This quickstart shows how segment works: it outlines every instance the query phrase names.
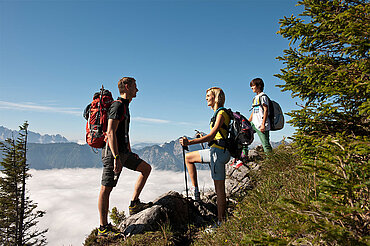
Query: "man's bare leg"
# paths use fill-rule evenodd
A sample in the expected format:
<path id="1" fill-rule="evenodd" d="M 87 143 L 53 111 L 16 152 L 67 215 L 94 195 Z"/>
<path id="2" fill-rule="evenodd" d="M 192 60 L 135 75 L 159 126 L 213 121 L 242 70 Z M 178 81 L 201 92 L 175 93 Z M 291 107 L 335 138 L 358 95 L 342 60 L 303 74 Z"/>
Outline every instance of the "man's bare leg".
<path id="1" fill-rule="evenodd" d="M 144 161 L 142 161 L 138 166 L 136 170 L 136 171 L 140 172 L 140 174 L 136 182 L 132 199 L 132 201 L 136 201 L 139 197 L 142 190 L 150 174 L 151 170 L 151 166 L 147 163 Z"/>
<path id="2" fill-rule="evenodd" d="M 108 223 L 108 217 L 109 203 L 109 199 L 111 191 L 112 191 L 113 187 L 110 187 L 104 186 L 102 184 L 98 200 L 98 207 L 100 219 L 100 225 L 103 226 L 107 225 Z"/>

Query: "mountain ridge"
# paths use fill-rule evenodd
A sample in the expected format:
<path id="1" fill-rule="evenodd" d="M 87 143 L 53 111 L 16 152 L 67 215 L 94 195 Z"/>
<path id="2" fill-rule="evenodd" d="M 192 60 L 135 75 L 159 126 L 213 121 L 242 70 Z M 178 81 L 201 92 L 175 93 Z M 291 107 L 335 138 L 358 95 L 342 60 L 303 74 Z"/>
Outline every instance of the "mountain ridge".
<path id="1" fill-rule="evenodd" d="M 93 150 L 88 144 L 82 145 L 71 142 L 67 143 L 55 143 L 49 144 L 29 143 L 28 146 L 27 160 L 29 163 L 31 168 L 39 170 L 50 169 L 77 168 L 98 168 L 102 167 L 101 158 L 101 149 Z M 182 147 L 177 139 L 165 144 L 148 146 L 140 149 L 132 149 L 132 151 L 136 153 L 144 160 L 157 169 L 162 170 L 183 171 Z M 200 149 L 200 146 L 191 146 L 190 150 L 192 151 Z M 206 165 L 199 165 L 200 170 L 206 168 Z"/>
<path id="2" fill-rule="evenodd" d="M 31 143 L 41 143 L 45 144 L 54 143 L 64 143 L 71 142 L 63 136 L 59 134 L 53 135 L 46 134 L 42 135 L 38 133 L 32 131 L 28 131 L 28 142 Z M 16 130 L 12 130 L 3 126 L 0 126 L 0 141 L 4 141 L 8 138 L 11 138 L 13 135 L 15 139 L 16 138 L 17 138 L 20 132 Z"/>

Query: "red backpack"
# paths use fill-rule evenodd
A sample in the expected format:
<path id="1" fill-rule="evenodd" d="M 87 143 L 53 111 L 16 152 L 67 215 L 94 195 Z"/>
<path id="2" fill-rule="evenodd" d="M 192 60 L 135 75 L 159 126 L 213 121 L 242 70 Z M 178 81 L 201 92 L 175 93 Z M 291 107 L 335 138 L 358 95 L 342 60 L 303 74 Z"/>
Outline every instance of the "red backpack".
<path id="1" fill-rule="evenodd" d="M 102 148 L 105 146 L 106 134 L 108 122 L 108 114 L 109 108 L 114 101 L 111 92 L 108 90 L 104 89 L 103 85 L 99 92 L 94 94 L 92 103 L 88 105 L 85 109 L 84 113 L 84 117 L 87 121 L 86 128 L 86 141 L 91 147 L 96 148 Z"/>

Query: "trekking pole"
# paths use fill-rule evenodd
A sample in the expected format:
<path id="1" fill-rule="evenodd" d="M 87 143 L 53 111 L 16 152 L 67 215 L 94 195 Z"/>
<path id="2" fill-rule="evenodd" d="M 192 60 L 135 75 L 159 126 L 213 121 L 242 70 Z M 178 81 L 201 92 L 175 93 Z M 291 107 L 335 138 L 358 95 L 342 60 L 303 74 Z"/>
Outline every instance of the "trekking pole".
<path id="1" fill-rule="evenodd" d="M 201 132 L 200 132 L 197 130 L 195 130 L 196 134 L 196 138 L 200 138 L 202 136 Z M 202 142 L 201 145 L 202 149 L 206 149 L 205 148 L 203 144 Z"/>
<path id="2" fill-rule="evenodd" d="M 190 210 L 188 198 L 188 191 L 187 178 L 186 169 L 185 154 L 185 150 L 189 151 L 189 150 L 188 146 L 182 146 L 183 155 L 184 165 L 185 182 L 186 190 L 187 207 L 187 214 L 188 224 L 188 228 L 190 231 L 190 238 L 191 240 L 192 235 L 190 223 Z"/>
<path id="3" fill-rule="evenodd" d="M 185 182 L 186 192 L 186 197 L 188 200 L 188 191 L 187 178 L 186 169 L 185 154 L 185 150 L 189 151 L 189 150 L 188 146 L 182 146 L 183 155 L 184 167 Z"/>

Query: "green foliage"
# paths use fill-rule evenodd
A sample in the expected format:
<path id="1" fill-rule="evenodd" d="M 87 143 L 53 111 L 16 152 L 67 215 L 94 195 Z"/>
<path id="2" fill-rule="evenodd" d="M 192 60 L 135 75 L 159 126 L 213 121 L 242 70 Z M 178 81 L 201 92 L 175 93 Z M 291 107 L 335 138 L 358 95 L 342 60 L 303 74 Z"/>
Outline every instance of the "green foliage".
<path id="1" fill-rule="evenodd" d="M 111 212 L 110 213 L 110 219 L 112 220 L 113 224 L 113 225 L 118 226 L 126 219 L 126 215 L 125 215 L 124 211 L 121 211 L 121 212 L 116 208 L 118 207 L 113 207 Z"/>
<path id="2" fill-rule="evenodd" d="M 310 173 L 313 177 L 315 184 L 311 191 L 312 195 L 308 203 L 302 203 L 294 199 L 285 199 L 286 204 L 280 209 L 285 212 L 284 216 L 290 220 L 303 220 L 307 223 L 299 228 L 316 233 L 313 242 L 354 245 L 364 243 L 369 232 L 368 224 L 369 218 L 369 158 L 370 148 L 369 144 L 370 128 L 370 85 L 369 81 L 370 67 L 369 57 L 370 3 L 364 0 L 303 0 L 298 3 L 306 8 L 299 19 L 294 16 L 282 18 L 279 34 L 290 40 L 289 49 L 284 51 L 284 56 L 278 58 L 287 66 L 276 76 L 285 81 L 281 87 L 283 91 L 291 91 L 294 97 L 299 97 L 304 103 L 299 110 L 294 110 L 288 114 L 293 118 L 290 122 L 297 130 L 294 135 L 294 143 L 298 148 L 304 162 L 302 168 Z M 297 228 L 284 228 L 291 233 L 298 233 Z M 284 220 L 285 225 L 292 225 Z"/>
<path id="3" fill-rule="evenodd" d="M 151 245 L 155 246 L 160 245 L 166 246 L 179 244 L 182 245 L 182 240 L 189 240 L 185 237 L 184 239 L 179 235 L 173 232 L 169 221 L 165 221 L 165 222 L 159 225 L 160 230 L 152 232 L 146 232 L 142 234 L 133 235 L 127 238 L 122 237 L 118 238 L 101 237 L 97 236 L 97 229 L 93 230 L 89 236 L 85 239 L 84 246 L 97 245 Z M 118 211 L 117 207 L 113 207 L 110 213 L 110 218 L 113 223 L 116 229 L 126 218 L 124 211 Z"/>
<path id="4" fill-rule="evenodd" d="M 43 217 L 45 211 L 36 211 L 37 205 L 32 202 L 26 192 L 26 180 L 30 175 L 27 173 L 29 169 L 27 161 L 27 132 L 28 124 L 24 123 L 20 128 L 21 132 L 17 139 L 7 139 L 4 143 L 0 142 L 1 151 L 3 151 L 4 157 L 0 164 L 2 167 L 0 181 L 0 206 L 1 210 L 0 223 L 0 239 L 4 245 L 46 245 L 46 240 L 44 235 L 48 230 L 39 231 L 36 227 L 39 218 Z"/>

